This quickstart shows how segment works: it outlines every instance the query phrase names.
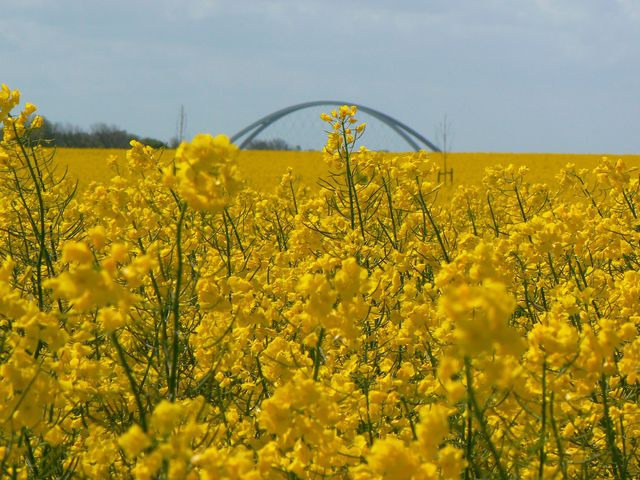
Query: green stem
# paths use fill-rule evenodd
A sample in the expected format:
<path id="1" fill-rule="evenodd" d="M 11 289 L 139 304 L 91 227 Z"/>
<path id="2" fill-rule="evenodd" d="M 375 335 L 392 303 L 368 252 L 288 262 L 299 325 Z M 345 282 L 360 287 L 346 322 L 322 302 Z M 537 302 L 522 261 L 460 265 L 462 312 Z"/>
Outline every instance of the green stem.
<path id="1" fill-rule="evenodd" d="M 347 182 L 349 198 L 350 220 L 351 230 L 355 229 L 355 216 L 353 195 L 352 180 L 349 149 L 346 140 L 346 136 L 344 124 L 343 123 L 342 129 L 343 137 L 345 144 L 344 154 L 345 162 L 345 171 Z"/>
<path id="2" fill-rule="evenodd" d="M 387 183 L 383 175 L 382 180 L 387 199 L 389 211 L 389 215 L 391 220 L 392 226 L 392 230 L 394 243 L 393 244 L 394 248 L 398 249 L 397 227 L 395 219 L 393 204 L 392 200 L 392 196 L 389 185 Z"/>
<path id="3" fill-rule="evenodd" d="M 37 466 L 32 446 L 29 437 L 27 429 L 23 426 L 23 435 L 25 442 L 27 453 L 27 464 L 34 476 L 34 478 L 39 478 L 39 470 Z"/>
<path id="4" fill-rule="evenodd" d="M 493 208 L 491 201 L 491 196 L 488 192 L 487 197 L 487 201 L 495 233 L 496 238 L 499 237 L 500 232 L 496 217 Z"/>
<path id="5" fill-rule="evenodd" d="M 450 263 L 450 258 L 446 249 L 440 230 L 433 217 L 430 210 L 427 206 L 421 191 L 419 180 L 416 177 L 416 182 L 418 186 L 418 197 L 420 205 L 423 211 L 427 216 L 432 227 L 433 228 L 442 251 L 446 263 Z"/>
<path id="6" fill-rule="evenodd" d="M 314 364 L 313 381 L 317 381 L 319 373 L 320 364 L 321 356 L 321 345 L 323 341 L 325 333 L 324 326 L 320 330 L 317 344 L 315 350 L 314 360 Z"/>
<path id="7" fill-rule="evenodd" d="M 172 306 L 173 321 L 172 344 L 171 352 L 172 356 L 169 381 L 168 380 L 169 394 L 169 400 L 173 402 L 177 398 L 178 375 L 179 344 L 180 322 L 180 297 L 183 267 L 182 244 L 182 230 L 186 209 L 186 204 L 180 204 L 180 215 L 177 226 L 176 238 L 177 260 L 177 267 L 175 287 Z"/>
<path id="8" fill-rule="evenodd" d="M 344 144 L 345 159 L 347 180 L 349 191 L 351 226 L 352 230 L 355 229 L 355 213 L 357 212 L 360 230 L 363 241 L 365 238 L 364 224 L 360 207 L 356 188 L 351 167 L 351 163 L 349 147 L 346 134 L 346 126 L 343 119 L 342 124 L 342 133 Z M 353 209 L 355 204 L 355 210 Z"/>
<path id="9" fill-rule="evenodd" d="M 567 467 L 566 462 L 564 449 L 560 438 L 554 413 L 554 393 L 553 390 L 550 394 L 549 410 L 550 418 L 550 422 L 555 439 L 558 450 L 558 454 L 561 472 L 564 480 L 568 479 Z"/>
<path id="10" fill-rule="evenodd" d="M 143 406 L 141 396 L 133 376 L 132 371 L 126 359 L 125 353 L 117 338 L 115 332 L 112 332 L 110 336 L 111 340 L 115 347 L 119 357 L 122 366 L 129 382 L 131 390 L 133 394 L 139 411 L 140 423 L 143 431 L 147 432 L 146 412 Z"/>
<path id="11" fill-rule="evenodd" d="M 464 478 L 467 480 L 471 479 L 471 464 L 473 445 L 473 420 L 472 407 L 471 402 L 469 397 L 467 401 L 466 443 L 466 451 L 467 465 L 465 468 Z"/>
<path id="12" fill-rule="evenodd" d="M 599 381 L 602 396 L 603 408 L 603 417 L 602 422 L 605 432 L 606 441 L 612 457 L 612 469 L 614 478 L 621 480 L 627 478 L 626 471 L 621 457 L 621 453 L 616 444 L 614 425 L 609 412 L 608 395 L 608 388 L 606 378 L 603 373 Z"/>
<path id="13" fill-rule="evenodd" d="M 545 448 L 546 438 L 546 361 L 543 361 L 542 382 L 542 394 L 541 417 L 540 449 L 539 454 L 539 464 L 538 477 L 543 480 L 544 476 L 544 466 L 546 458 Z"/>
<path id="14" fill-rule="evenodd" d="M 291 193 L 294 207 L 295 214 L 297 215 L 298 213 L 298 209 L 296 197 L 295 192 L 293 185 L 293 181 L 291 180 L 290 179 L 289 184 Z"/>
<path id="15" fill-rule="evenodd" d="M 231 257 L 231 238 L 228 225 L 226 216 L 223 213 L 223 223 L 225 231 L 226 247 L 225 253 L 226 257 L 227 277 L 231 277 L 232 272 Z"/>
<path id="16" fill-rule="evenodd" d="M 516 196 L 519 208 L 522 218 L 525 223 L 528 221 L 524 208 L 521 196 L 517 186 L 514 186 L 514 189 Z"/>
<path id="17" fill-rule="evenodd" d="M 500 480 L 507 480 L 508 476 L 501 462 L 500 456 L 492 440 L 486 420 L 477 402 L 472 381 L 471 361 L 469 357 L 465 355 L 464 359 L 468 398 L 471 404 L 474 415 L 475 414 L 481 434 L 485 440 L 493 457 L 499 476 Z"/>

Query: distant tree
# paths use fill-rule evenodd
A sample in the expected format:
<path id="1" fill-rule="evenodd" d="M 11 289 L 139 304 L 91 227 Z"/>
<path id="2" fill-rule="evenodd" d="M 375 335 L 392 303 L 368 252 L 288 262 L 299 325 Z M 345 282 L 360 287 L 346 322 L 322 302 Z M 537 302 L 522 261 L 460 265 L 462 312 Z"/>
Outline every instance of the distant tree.
<path id="1" fill-rule="evenodd" d="M 299 145 L 294 147 L 287 142 L 283 139 L 279 138 L 272 138 L 274 139 L 260 140 L 253 140 L 247 145 L 246 150 L 278 150 L 283 151 L 296 150 L 298 151 L 302 149 Z"/>
<path id="2" fill-rule="evenodd" d="M 35 139 L 42 140 L 55 146 L 59 147 L 82 148 L 129 148 L 131 140 L 138 140 L 145 144 L 156 148 L 165 147 L 168 145 L 163 141 L 147 137 L 142 138 L 116 126 L 99 123 L 92 125 L 88 132 L 76 126 L 49 121 L 48 119 L 44 118 L 43 126 L 39 130 L 34 131 Z"/>
<path id="3" fill-rule="evenodd" d="M 90 135 L 98 148 L 128 148 L 129 144 L 132 139 L 139 139 L 134 135 L 130 134 L 126 131 L 115 126 L 111 126 L 103 123 L 99 123 L 91 126 L 90 131 Z"/>
<path id="4" fill-rule="evenodd" d="M 160 140 L 149 137 L 143 137 L 138 139 L 140 142 L 153 148 L 170 148 L 168 144 L 167 143 Z"/>

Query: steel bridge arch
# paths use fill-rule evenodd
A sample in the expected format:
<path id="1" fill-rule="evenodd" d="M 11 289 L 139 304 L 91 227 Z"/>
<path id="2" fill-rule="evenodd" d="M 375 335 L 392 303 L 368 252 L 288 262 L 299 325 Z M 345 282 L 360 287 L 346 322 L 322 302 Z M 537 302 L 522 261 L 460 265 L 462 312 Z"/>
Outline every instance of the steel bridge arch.
<path id="1" fill-rule="evenodd" d="M 231 142 L 236 143 L 242 139 L 239 148 L 244 149 L 258 135 L 267 128 L 284 117 L 294 112 L 308 108 L 320 106 L 332 106 L 351 105 L 379 120 L 393 130 L 411 146 L 416 152 L 425 148 L 435 152 L 442 151 L 433 143 L 413 129 L 405 124 L 386 114 L 368 107 L 350 102 L 323 100 L 300 103 L 281 109 L 263 117 L 244 128 L 231 137 Z"/>

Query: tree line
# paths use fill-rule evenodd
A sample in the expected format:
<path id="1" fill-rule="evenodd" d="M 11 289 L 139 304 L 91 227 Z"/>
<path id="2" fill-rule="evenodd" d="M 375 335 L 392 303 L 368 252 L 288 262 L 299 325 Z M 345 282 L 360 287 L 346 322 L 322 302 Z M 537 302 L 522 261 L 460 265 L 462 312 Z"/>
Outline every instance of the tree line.
<path id="1" fill-rule="evenodd" d="M 39 129 L 31 131 L 32 139 L 43 141 L 50 145 L 63 148 L 106 148 L 125 149 L 130 148 L 130 140 L 137 140 L 154 148 L 176 148 L 180 142 L 177 137 L 173 138 L 168 142 L 149 137 L 142 137 L 129 132 L 117 126 L 104 123 L 96 123 L 87 130 L 77 126 L 65 123 L 51 121 L 43 117 L 43 125 Z M 300 145 L 292 145 L 280 138 L 254 139 L 244 148 L 248 150 L 301 150 Z"/>
<path id="2" fill-rule="evenodd" d="M 146 137 L 141 137 L 116 126 L 103 123 L 97 123 L 93 125 L 87 130 L 81 128 L 73 125 L 50 121 L 45 118 L 41 128 L 32 132 L 32 137 L 36 140 L 43 140 L 52 145 L 58 147 L 81 148 L 118 148 L 123 149 L 130 148 L 130 140 L 137 140 L 144 144 L 149 145 L 155 148 L 174 146 L 162 141 L 154 138 Z"/>

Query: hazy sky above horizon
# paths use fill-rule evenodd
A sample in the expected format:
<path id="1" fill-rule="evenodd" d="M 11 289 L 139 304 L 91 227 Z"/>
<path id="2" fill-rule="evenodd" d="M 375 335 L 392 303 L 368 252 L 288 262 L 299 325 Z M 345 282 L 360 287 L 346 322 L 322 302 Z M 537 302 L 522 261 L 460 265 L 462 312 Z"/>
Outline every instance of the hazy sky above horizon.
<path id="1" fill-rule="evenodd" d="M 343 99 L 385 112 L 437 142 L 436 128 L 446 114 L 451 126 L 453 151 L 573 152 L 578 153 L 640 153 L 640 0 L 348 0 L 173 0 L 34 0 L 0 1 L 0 82 L 21 90 L 24 99 L 36 104 L 45 117 L 85 128 L 99 122 L 116 125 L 136 134 L 168 140 L 175 135 L 180 105 L 187 111 L 187 135 L 203 132 L 232 134 L 268 113 L 296 103 L 322 99 Z"/>

